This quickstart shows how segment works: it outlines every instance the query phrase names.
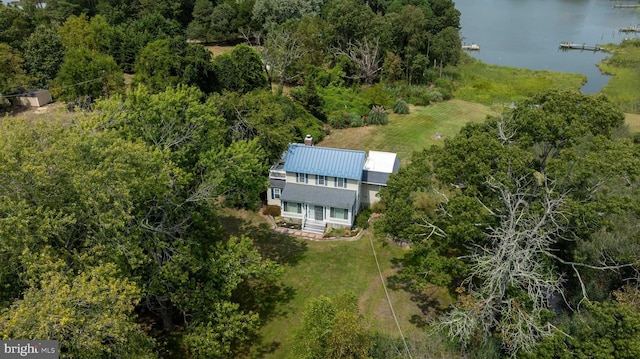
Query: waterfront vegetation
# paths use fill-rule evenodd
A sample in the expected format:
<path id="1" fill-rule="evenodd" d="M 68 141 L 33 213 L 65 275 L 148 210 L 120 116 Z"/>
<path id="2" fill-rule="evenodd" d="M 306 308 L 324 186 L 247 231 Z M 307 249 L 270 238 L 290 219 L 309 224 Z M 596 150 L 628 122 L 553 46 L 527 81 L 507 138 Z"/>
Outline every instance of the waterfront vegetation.
<path id="1" fill-rule="evenodd" d="M 579 74 L 573 74 L 499 66 L 484 63 L 464 53 L 455 71 L 454 82 L 455 90 L 454 94 L 457 99 L 481 103 L 488 105 L 502 105 L 520 101 L 539 92 L 550 89 L 578 89 L 587 81 L 586 76 Z"/>
<path id="2" fill-rule="evenodd" d="M 604 48 L 613 55 L 598 64 L 601 71 L 612 76 L 610 82 L 602 89 L 602 93 L 608 96 L 612 102 L 619 106 L 625 112 L 640 114 L 640 108 L 640 73 L 640 39 L 624 40 L 620 45 L 610 44 Z"/>

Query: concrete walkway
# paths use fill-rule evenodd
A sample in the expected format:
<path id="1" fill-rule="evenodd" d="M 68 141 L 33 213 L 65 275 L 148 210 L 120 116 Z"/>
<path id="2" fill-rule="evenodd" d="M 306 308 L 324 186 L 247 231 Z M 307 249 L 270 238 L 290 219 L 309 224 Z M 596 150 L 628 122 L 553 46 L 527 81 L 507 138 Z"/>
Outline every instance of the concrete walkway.
<path id="1" fill-rule="evenodd" d="M 323 235 L 321 234 L 302 231 L 303 230 L 285 228 L 276 226 L 274 226 L 274 231 L 280 233 L 291 236 L 313 240 L 321 240 L 325 239 Z"/>
<path id="2" fill-rule="evenodd" d="M 364 231 L 361 230 L 357 235 L 348 237 L 326 237 L 322 234 L 315 233 L 302 231 L 301 229 L 293 229 L 281 227 L 277 226 L 275 220 L 272 216 L 261 214 L 262 216 L 268 219 L 271 223 L 273 227 L 273 232 L 279 233 L 290 236 L 312 240 L 321 240 L 325 241 L 336 240 L 344 240 L 349 241 L 358 240 Z"/>

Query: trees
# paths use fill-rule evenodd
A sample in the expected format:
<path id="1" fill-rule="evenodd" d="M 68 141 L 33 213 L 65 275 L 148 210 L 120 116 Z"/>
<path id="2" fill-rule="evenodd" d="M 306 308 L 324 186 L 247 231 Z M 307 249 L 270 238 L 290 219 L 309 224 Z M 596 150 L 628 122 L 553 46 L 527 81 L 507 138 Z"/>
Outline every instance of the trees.
<path id="1" fill-rule="evenodd" d="M 21 43 L 29 36 L 35 26 L 25 12 L 17 8 L 8 6 L 3 3 L 0 6 L 0 43 L 5 43 L 14 48 L 20 48 Z"/>
<path id="2" fill-rule="evenodd" d="M 187 35 L 192 39 L 206 41 L 225 41 L 234 40 L 239 37 L 238 28 L 240 20 L 241 21 L 237 2 L 223 1 L 214 6 L 212 2 L 208 0 L 197 0 L 193 10 L 193 19 L 187 29 Z"/>
<path id="3" fill-rule="evenodd" d="M 209 32 L 209 28 L 211 24 L 211 18 L 214 8 L 214 4 L 209 0 L 196 0 L 193 9 L 193 20 L 189 24 L 186 32 L 189 39 L 208 41 L 210 40 Z"/>
<path id="4" fill-rule="evenodd" d="M 357 71 L 356 75 L 358 79 L 362 79 L 365 84 L 372 84 L 377 77 L 382 68 L 380 65 L 382 59 L 380 53 L 379 40 L 370 41 L 365 38 L 362 42 L 356 40 L 347 44 L 347 50 L 337 50 L 336 55 L 346 56 L 356 67 Z"/>
<path id="5" fill-rule="evenodd" d="M 132 316 L 135 305 L 140 301 L 141 292 L 135 283 L 122 278 L 115 265 L 109 263 L 85 269 L 76 276 L 64 271 L 64 263 L 51 264 L 55 267 L 43 273 L 40 278 L 34 278 L 23 298 L 14 302 L 10 308 L 1 315 L 0 333 L 3 337 L 16 338 L 35 338 L 60 341 L 60 349 L 66 358 L 102 358 L 106 356 L 115 356 L 123 358 L 155 358 L 153 339 L 147 337 Z M 43 255 L 40 261 L 52 261 Z"/>
<path id="6" fill-rule="evenodd" d="M 66 53 L 59 71 L 53 83 L 53 87 L 51 90 L 52 95 L 64 101 L 72 101 L 83 96 L 88 96 L 95 99 L 104 96 L 116 94 L 124 90 L 124 78 L 121 70 L 112 57 L 84 47 L 78 48 L 70 48 Z"/>
<path id="7" fill-rule="evenodd" d="M 125 73 L 132 73 L 136 58 L 143 48 L 150 42 L 155 40 L 172 38 L 183 35 L 182 28 L 177 21 L 165 18 L 158 14 L 152 14 L 140 18 L 132 19 L 124 23 L 117 25 L 114 30 L 114 40 L 110 47 L 109 52 L 114 58 Z"/>
<path id="8" fill-rule="evenodd" d="M 386 211 L 381 228 L 402 240 L 411 240 L 414 246 L 405 258 L 400 277 L 419 295 L 428 284 L 446 286 L 457 294 L 457 301 L 447 314 L 440 318 L 439 327 L 451 336 L 466 343 L 475 343 L 480 339 L 499 338 L 504 351 L 511 354 L 533 350 L 538 341 L 556 335 L 552 309 L 558 311 L 563 307 L 559 298 L 565 298 L 566 309 L 573 308 L 588 297 L 605 298 L 622 283 L 619 277 L 635 278 L 633 259 L 638 251 L 634 239 L 638 231 L 620 223 L 637 223 L 637 206 L 624 204 L 625 199 L 638 198 L 636 166 L 639 155 L 629 139 L 613 138 L 614 129 L 621 125 L 620 113 L 601 96 L 587 96 L 574 92 L 548 91 L 521 103 L 516 110 L 488 120 L 483 124 L 469 124 L 441 148 L 433 147 L 402 170 L 402 178 L 392 177 L 381 195 Z M 628 159 L 614 165 L 608 156 Z M 620 240 L 627 242 L 626 250 L 620 250 Z"/>
<path id="9" fill-rule="evenodd" d="M 324 2 L 320 0 L 256 0 L 253 7 L 252 18 L 261 25 L 263 30 L 269 32 L 276 26 L 284 23 L 290 20 L 298 20 L 307 15 L 315 15 L 320 14 Z"/>
<path id="10" fill-rule="evenodd" d="M 2 95 L 12 94 L 20 88 L 26 88 L 29 82 L 30 82 L 22 65 L 24 61 L 18 52 L 10 46 L 4 43 L 0 43 L 0 100 L 2 100 Z"/>
<path id="11" fill-rule="evenodd" d="M 359 312 L 356 297 L 352 294 L 345 294 L 336 298 L 330 298 L 323 296 L 312 300 L 307 303 L 303 317 L 302 325 L 298 330 L 296 334 L 297 341 L 295 350 L 298 357 L 307 359 L 316 358 L 367 358 L 373 344 L 364 319 Z"/>
<path id="12" fill-rule="evenodd" d="M 65 49 L 59 34 L 52 26 L 39 25 L 36 29 L 27 39 L 24 44 L 23 51 L 25 62 L 25 69 L 28 75 L 34 77 L 34 86 L 39 87 L 46 87 L 50 81 L 55 78 L 63 61 Z"/>
<path id="13" fill-rule="evenodd" d="M 225 119 L 228 127 L 227 138 L 228 143 L 236 141 L 259 139 L 259 145 L 265 153 L 269 163 L 276 161 L 286 149 L 290 142 L 301 142 L 307 134 L 311 134 L 317 141 L 323 137 L 322 124 L 302 108 L 287 97 L 265 91 L 254 91 L 245 95 L 235 94 L 216 95 L 212 97 L 212 101 L 220 116 Z"/>
<path id="14" fill-rule="evenodd" d="M 214 58 L 214 66 L 216 74 L 222 74 L 218 78 L 219 87 L 221 91 L 230 91 L 242 93 L 246 93 L 256 89 L 269 89 L 269 84 L 262 61 L 257 52 L 247 45 L 242 44 L 235 47 L 231 52 L 220 55 Z"/>
<path id="15" fill-rule="evenodd" d="M 300 75 L 299 73 L 290 73 L 296 62 L 304 56 L 306 51 L 303 49 L 301 41 L 291 29 L 291 26 L 280 26 L 273 29 L 266 35 L 264 44 L 262 50 L 262 56 L 270 73 L 276 74 L 280 87 L 283 87 L 285 83 L 294 79 Z"/>
<path id="16" fill-rule="evenodd" d="M 78 16 L 71 15 L 58 30 L 63 44 L 67 48 L 77 48 L 81 47 L 102 52 L 106 52 L 111 45 L 113 30 L 112 26 L 108 24 L 105 18 L 99 14 L 89 19 L 84 13 Z"/>
<path id="17" fill-rule="evenodd" d="M 180 84 L 191 86 L 198 86 L 203 92 L 211 92 L 215 86 L 215 80 L 210 52 L 200 45 L 186 43 L 183 37 L 175 37 L 175 38 L 155 40 L 147 44 L 141 51 L 136 60 L 135 69 L 136 73 L 133 80 L 133 85 L 145 84 L 152 92 L 162 92 L 168 87 L 174 87 Z"/>

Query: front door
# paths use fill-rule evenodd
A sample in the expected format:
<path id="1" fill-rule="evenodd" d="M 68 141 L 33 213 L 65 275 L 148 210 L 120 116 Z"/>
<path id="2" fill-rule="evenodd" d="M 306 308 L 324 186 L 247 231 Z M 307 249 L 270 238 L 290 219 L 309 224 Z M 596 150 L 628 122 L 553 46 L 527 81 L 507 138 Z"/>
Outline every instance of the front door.
<path id="1" fill-rule="evenodd" d="M 324 207 L 320 206 L 314 206 L 314 209 L 313 216 L 315 220 L 322 221 L 324 220 Z"/>

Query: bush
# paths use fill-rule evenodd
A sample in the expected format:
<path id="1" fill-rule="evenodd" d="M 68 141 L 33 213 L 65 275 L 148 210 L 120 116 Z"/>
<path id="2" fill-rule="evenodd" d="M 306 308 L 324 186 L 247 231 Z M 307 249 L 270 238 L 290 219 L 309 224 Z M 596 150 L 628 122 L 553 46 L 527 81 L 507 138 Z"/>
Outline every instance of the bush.
<path id="1" fill-rule="evenodd" d="M 265 215 L 269 215 L 273 217 L 279 217 L 281 214 L 281 210 L 280 206 L 272 205 L 267 205 L 263 210 L 263 214 Z"/>
<path id="2" fill-rule="evenodd" d="M 428 97 L 429 101 L 432 102 L 441 102 L 445 99 L 444 98 L 442 94 L 439 90 L 435 89 L 434 89 L 430 91 L 429 90 Z"/>
<path id="3" fill-rule="evenodd" d="M 370 109 L 369 101 L 361 95 L 358 90 L 348 88 L 336 87 L 330 86 L 332 87 L 318 88 L 317 90 L 323 99 L 324 103 L 323 107 L 326 113 L 331 114 L 348 112 L 356 114 L 360 116 L 367 114 Z"/>
<path id="4" fill-rule="evenodd" d="M 368 120 L 368 124 L 373 124 L 384 125 L 388 123 L 388 116 L 387 112 L 385 108 L 381 106 L 373 106 L 369 114 Z"/>
<path id="5" fill-rule="evenodd" d="M 363 121 L 361 117 L 357 116 L 354 115 L 351 119 L 350 126 L 353 127 L 360 127 L 363 125 Z"/>
<path id="6" fill-rule="evenodd" d="M 405 101 L 401 99 L 397 99 L 393 105 L 393 109 L 394 113 L 399 114 L 409 114 L 410 110 L 408 105 Z"/>
<path id="7" fill-rule="evenodd" d="M 361 96 L 367 101 L 370 107 L 374 105 L 386 106 L 391 105 L 392 98 L 385 90 L 381 84 L 374 85 L 362 88 L 360 92 Z"/>
<path id="8" fill-rule="evenodd" d="M 368 221 L 371 216 L 372 212 L 372 208 L 366 208 L 362 210 L 361 210 L 356 217 L 356 227 L 364 229 L 368 228 L 369 223 Z"/>
<path id="9" fill-rule="evenodd" d="M 355 114 L 347 112 L 340 113 L 335 113 L 329 117 L 329 123 L 333 129 L 338 129 L 350 127 L 359 127 L 361 124 L 357 126 L 353 126 L 354 121 L 360 121 L 360 117 Z"/>

